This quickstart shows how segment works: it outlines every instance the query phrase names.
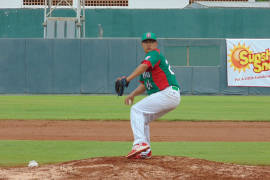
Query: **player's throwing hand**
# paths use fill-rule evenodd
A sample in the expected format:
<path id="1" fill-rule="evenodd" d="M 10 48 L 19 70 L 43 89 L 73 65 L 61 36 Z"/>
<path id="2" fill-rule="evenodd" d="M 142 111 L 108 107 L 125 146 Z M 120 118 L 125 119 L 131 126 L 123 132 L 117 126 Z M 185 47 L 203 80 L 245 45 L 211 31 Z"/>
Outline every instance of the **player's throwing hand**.
<path id="1" fill-rule="evenodd" d="M 128 105 L 132 105 L 134 100 L 134 96 L 130 95 L 126 97 L 125 100 L 125 104 Z"/>

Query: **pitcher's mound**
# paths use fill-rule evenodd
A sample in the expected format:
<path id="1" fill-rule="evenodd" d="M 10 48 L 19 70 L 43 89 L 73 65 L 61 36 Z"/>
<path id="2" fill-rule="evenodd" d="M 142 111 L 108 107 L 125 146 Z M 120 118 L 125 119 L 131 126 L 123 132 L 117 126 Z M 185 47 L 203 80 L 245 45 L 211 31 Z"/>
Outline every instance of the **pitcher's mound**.
<path id="1" fill-rule="evenodd" d="M 123 157 L 103 157 L 72 161 L 59 164 L 43 165 L 39 167 L 35 168 L 22 167 L 18 168 L 0 168 L 0 179 L 162 179 L 166 178 L 171 179 L 228 179 L 251 179 L 270 179 L 270 166 L 256 166 L 240 165 L 225 163 L 214 162 L 205 160 L 183 157 L 155 156 L 151 159 L 145 160 L 130 160 Z"/>

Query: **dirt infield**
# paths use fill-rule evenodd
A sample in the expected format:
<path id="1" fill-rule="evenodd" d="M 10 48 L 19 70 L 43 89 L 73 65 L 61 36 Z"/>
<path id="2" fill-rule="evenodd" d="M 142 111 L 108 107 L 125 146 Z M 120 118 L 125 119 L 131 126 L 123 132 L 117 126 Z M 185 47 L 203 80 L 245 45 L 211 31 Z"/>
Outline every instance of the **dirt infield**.
<path id="1" fill-rule="evenodd" d="M 148 160 L 129 160 L 123 157 L 114 157 L 94 158 L 41 166 L 36 168 L 20 167 L 0 168 L 0 179 L 84 179 L 184 179 L 227 179 L 225 180 L 234 179 L 270 179 L 270 166 L 254 166 L 238 165 L 226 163 L 213 162 L 205 160 L 183 157 L 155 156 Z M 86 140 L 113 141 L 132 141 L 132 136 L 129 121 L 56 121 L 27 120 L 23 121 L 19 120 L 0 120 L 0 139 L 5 140 Z M 151 137 L 152 141 L 231 141 L 235 142 L 239 141 L 244 142 L 252 141 L 263 142 L 270 142 L 270 123 L 266 122 L 151 122 Z"/>
<path id="2" fill-rule="evenodd" d="M 86 140 L 109 141 L 132 141 L 133 139 L 129 121 L 54 121 L 32 120 L 0 120 L 0 139 L 5 140 Z M 170 142 L 177 141 L 224 141 L 237 142 L 239 141 L 244 142 L 270 142 L 270 122 L 175 122 L 177 121 L 169 122 L 159 122 L 155 121 L 150 123 L 151 137 L 151 141 L 166 141 Z"/>

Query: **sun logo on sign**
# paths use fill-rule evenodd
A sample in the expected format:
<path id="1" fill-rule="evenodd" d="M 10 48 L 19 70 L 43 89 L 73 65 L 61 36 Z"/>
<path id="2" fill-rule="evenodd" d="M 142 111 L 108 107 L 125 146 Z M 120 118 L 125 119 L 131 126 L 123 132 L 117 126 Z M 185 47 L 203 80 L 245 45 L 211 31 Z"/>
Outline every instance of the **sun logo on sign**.
<path id="1" fill-rule="evenodd" d="M 241 61 L 241 53 L 245 52 L 245 54 L 252 54 L 252 53 L 249 48 L 251 47 L 246 47 L 244 43 L 242 46 L 239 42 L 238 45 L 234 45 L 233 49 L 230 49 L 230 54 L 228 54 L 229 58 L 228 62 L 231 62 L 230 67 L 232 67 L 234 68 L 234 72 L 235 71 L 239 70 L 237 71 L 240 73 L 242 69 L 244 73 L 247 70 L 245 69 L 250 69 L 249 64 L 250 63 L 246 64 L 241 63 L 242 59 Z"/>

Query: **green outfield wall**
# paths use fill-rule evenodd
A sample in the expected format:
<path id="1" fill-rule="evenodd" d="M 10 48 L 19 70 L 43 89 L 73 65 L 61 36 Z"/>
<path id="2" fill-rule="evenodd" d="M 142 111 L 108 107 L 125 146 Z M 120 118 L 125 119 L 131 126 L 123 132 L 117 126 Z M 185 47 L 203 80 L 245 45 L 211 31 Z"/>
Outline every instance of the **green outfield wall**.
<path id="1" fill-rule="evenodd" d="M 5 39 L 3 37 L 0 41 L 0 93 L 5 94 L 61 94 L 65 93 L 70 94 L 83 94 L 87 93 L 104 94 L 109 94 L 114 93 L 114 82 L 117 77 L 130 74 L 143 59 L 144 53 L 141 47 L 140 39 L 136 38 L 129 39 L 125 38 L 119 39 L 99 39 L 95 38 L 89 39 L 64 40 L 56 39 L 26 39 L 18 38 L 14 39 L 10 38 Z M 218 95 L 222 94 L 237 95 L 250 95 L 257 94 L 270 95 L 270 88 L 242 87 L 227 87 L 226 60 L 226 44 L 225 39 L 158 39 L 160 50 L 164 53 L 174 70 L 181 87 L 182 94 L 203 94 Z M 138 79 L 131 82 L 127 92 L 131 92 L 138 84 Z"/>
<path id="2" fill-rule="evenodd" d="M 97 37 L 99 34 L 98 24 L 101 24 L 104 32 L 103 37 L 140 37 L 142 33 L 150 31 L 156 32 L 157 36 L 161 38 L 270 38 L 270 25 L 269 21 L 270 17 L 269 9 L 257 8 L 205 8 L 201 9 L 166 9 L 160 10 L 140 9 L 86 9 L 86 37 Z M 0 9 L 0 38 L 39 38 L 43 37 L 43 9 Z M 73 10 L 60 9 L 55 11 L 54 15 L 59 16 L 76 16 Z"/>

